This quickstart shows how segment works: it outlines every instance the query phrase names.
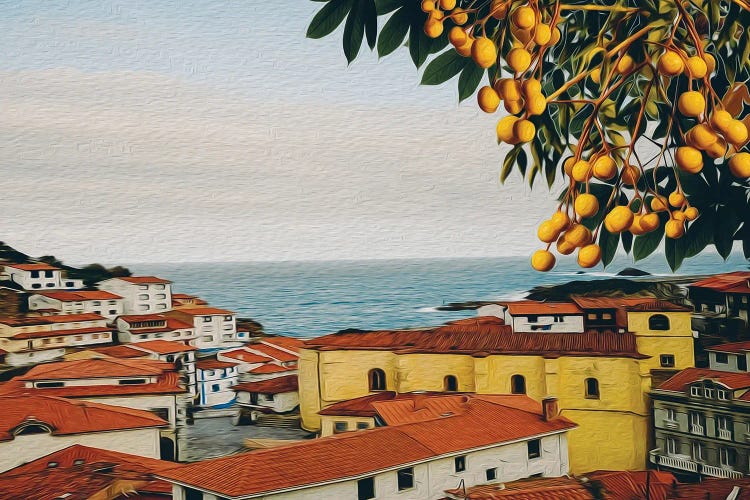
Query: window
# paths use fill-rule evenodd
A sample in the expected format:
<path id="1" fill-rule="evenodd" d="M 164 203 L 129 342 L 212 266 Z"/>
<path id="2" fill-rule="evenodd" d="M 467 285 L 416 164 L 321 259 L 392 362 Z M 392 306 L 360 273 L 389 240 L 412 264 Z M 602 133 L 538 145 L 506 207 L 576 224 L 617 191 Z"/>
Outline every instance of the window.
<path id="1" fill-rule="evenodd" d="M 666 411 L 665 420 L 672 421 L 676 421 L 677 417 L 676 410 L 672 408 L 667 408 Z"/>
<path id="2" fill-rule="evenodd" d="M 138 307 L 139 310 L 142 311 L 146 311 L 150 309 L 150 306 L 147 304 L 140 304 Z"/>
<path id="3" fill-rule="evenodd" d="M 461 455 L 463 456 L 458 456 L 454 458 L 454 470 L 456 473 L 465 471 L 466 469 L 466 456 Z"/>
<path id="4" fill-rule="evenodd" d="M 385 372 L 381 369 L 373 369 L 368 372 L 369 386 L 369 391 L 381 391 L 386 390 L 386 383 Z"/>
<path id="5" fill-rule="evenodd" d="M 64 386 L 64 382 L 37 382 L 34 387 L 41 388 L 53 388 L 62 387 Z"/>
<path id="6" fill-rule="evenodd" d="M 660 356 L 660 363 L 661 367 L 674 367 L 675 365 L 675 359 L 674 355 L 670 354 L 663 354 L 661 355 Z"/>
<path id="7" fill-rule="evenodd" d="M 139 294 L 138 297 L 139 300 L 149 300 L 149 295 L 147 294 Z"/>
<path id="8" fill-rule="evenodd" d="M 35 283 L 30 286 L 35 289 L 41 288 L 41 284 Z"/>
<path id="9" fill-rule="evenodd" d="M 704 391 L 704 396 L 707 398 L 713 398 L 714 394 L 714 389 L 712 388 L 705 388 Z"/>
<path id="10" fill-rule="evenodd" d="M 497 469 L 495 468 L 487 468 L 485 472 L 486 477 L 486 481 L 492 481 L 496 480 L 497 476 Z"/>
<path id="11" fill-rule="evenodd" d="M 99 338 L 99 334 L 92 334 L 92 338 L 94 339 L 98 339 Z"/>
<path id="12" fill-rule="evenodd" d="M 132 385 L 145 384 L 148 380 L 140 378 L 142 379 L 124 379 L 118 380 L 118 384 L 121 385 Z"/>
<path id="13" fill-rule="evenodd" d="M 348 430 L 348 426 L 347 422 L 334 422 L 334 433 L 338 433 L 347 432 Z"/>
<path id="14" fill-rule="evenodd" d="M 53 283 L 47 283 L 45 286 L 49 288 L 54 288 L 55 284 Z"/>
<path id="15" fill-rule="evenodd" d="M 368 422 L 357 422 L 356 426 L 357 430 L 364 430 L 369 428 L 370 426 Z"/>
<path id="16" fill-rule="evenodd" d="M 670 437 L 667 437 L 665 441 L 665 445 L 666 451 L 668 455 L 676 455 L 677 453 L 678 445 L 677 447 L 677 442 L 674 438 Z"/>
<path id="17" fill-rule="evenodd" d="M 204 342 L 212 342 L 214 341 L 214 337 L 212 336 L 202 336 L 201 339 Z"/>
<path id="18" fill-rule="evenodd" d="M 232 316 L 230 315 L 226 315 L 228 316 L 224 316 L 224 320 L 227 321 L 232 321 Z"/>
<path id="19" fill-rule="evenodd" d="M 155 297 L 157 299 L 166 299 L 166 294 L 156 294 Z"/>
<path id="20" fill-rule="evenodd" d="M 721 466 L 726 467 L 734 467 L 736 464 L 736 451 L 731 448 L 722 447 L 720 450 L 720 462 Z"/>
<path id="21" fill-rule="evenodd" d="M 162 310 L 167 308 L 166 304 L 160 303 L 156 305 L 156 308 Z"/>
<path id="22" fill-rule="evenodd" d="M 110 305 L 116 305 L 116 301 L 114 300 L 109 300 L 108 303 Z"/>
<path id="23" fill-rule="evenodd" d="M 695 396 L 697 397 L 701 395 L 701 388 L 698 386 L 691 386 L 690 390 L 691 396 Z"/>
<path id="24" fill-rule="evenodd" d="M 51 343 L 51 339 L 47 338 L 46 338 L 42 340 L 42 343 L 45 344 L 49 344 Z"/>
<path id="25" fill-rule="evenodd" d="M 531 315 L 527 316 L 527 321 L 532 323 L 534 322 L 538 322 L 538 316 L 536 315 Z"/>
<path id="26" fill-rule="evenodd" d="M 203 318 L 203 322 L 206 323 L 213 321 L 211 316 L 204 316 Z"/>
<path id="27" fill-rule="evenodd" d="M 527 441 L 527 449 L 528 459 L 532 459 L 540 457 L 541 453 L 540 452 L 540 442 L 539 438 L 534 440 Z"/>
<path id="28" fill-rule="evenodd" d="M 597 315 L 594 313 L 588 313 L 587 318 L 589 320 L 595 320 L 597 319 Z"/>
<path id="29" fill-rule="evenodd" d="M 725 416 L 717 416 L 715 420 L 716 421 L 717 435 L 720 439 L 732 439 L 732 427 L 733 429 L 732 421 L 729 417 Z"/>
<path id="30" fill-rule="evenodd" d="M 670 329 L 670 324 L 669 319 L 667 316 L 660 314 L 656 314 L 649 317 L 649 330 L 660 330 L 662 331 Z"/>
<path id="31" fill-rule="evenodd" d="M 739 371 L 747 371 L 747 360 L 745 355 L 744 353 L 738 356 L 737 357 L 737 367 Z"/>
<path id="32" fill-rule="evenodd" d="M 118 312 L 115 310 L 110 309 L 109 311 L 108 311 L 110 315 L 114 315 Z"/>
<path id="33" fill-rule="evenodd" d="M 702 443 L 695 441 L 691 445 L 692 456 L 693 460 L 698 461 L 702 461 L 704 454 L 704 447 Z"/>
<path id="34" fill-rule="evenodd" d="M 214 392 L 219 392 L 220 390 L 220 385 L 218 384 L 212 384 L 211 387 L 211 391 Z"/>
<path id="35" fill-rule="evenodd" d="M 173 332 L 172 332 L 171 336 L 176 338 L 181 336 L 181 332 L 179 331 L 175 331 Z"/>
<path id="36" fill-rule="evenodd" d="M 398 490 L 401 491 L 411 489 L 414 487 L 414 471 L 413 467 L 397 470 L 397 476 Z"/>
<path id="37" fill-rule="evenodd" d="M 31 278 L 39 278 L 40 276 L 39 271 L 32 271 L 30 272 Z"/>
<path id="38" fill-rule="evenodd" d="M 153 286 L 155 287 L 154 288 L 158 290 L 165 290 L 165 285 L 163 284 L 157 284 Z"/>
<path id="39" fill-rule="evenodd" d="M 456 392 L 458 389 L 458 383 L 457 376 L 449 375 L 444 378 L 444 390 L 447 392 Z"/>
<path id="40" fill-rule="evenodd" d="M 585 381 L 585 397 L 591 399 L 599 399 L 600 397 L 599 387 L 598 380 L 594 378 L 587 378 Z"/>
<path id="41" fill-rule="evenodd" d="M 100 316 L 101 312 L 100 310 L 94 310 L 93 313 L 95 314 L 99 314 Z"/>
<path id="42" fill-rule="evenodd" d="M 74 338 L 75 341 L 81 341 L 83 340 L 83 336 L 81 335 L 76 335 Z"/>
<path id="43" fill-rule="evenodd" d="M 612 314 L 610 313 L 603 313 L 601 317 L 605 320 L 611 320 L 612 318 Z"/>
<path id="44" fill-rule="evenodd" d="M 185 488 L 185 500 L 203 500 L 203 493 L 200 491 L 192 488 L 186 487 Z"/>
<path id="45" fill-rule="evenodd" d="M 54 277 L 53 276 L 53 271 L 47 270 L 49 271 L 45 271 L 45 277 L 50 278 Z"/>
<path id="46" fill-rule="evenodd" d="M 70 281 L 67 281 L 65 284 L 66 287 L 74 287 L 74 282 Z"/>
<path id="47" fill-rule="evenodd" d="M 145 334 L 138 335 L 138 338 L 141 339 L 147 339 L 148 337 L 148 335 L 146 334 Z"/>
<path id="48" fill-rule="evenodd" d="M 526 390 L 525 377 L 519 374 L 511 376 L 511 394 L 526 394 Z"/>
<path id="49" fill-rule="evenodd" d="M 690 431 L 692 434 L 705 435 L 705 418 L 702 413 L 696 412 L 689 412 Z"/>
<path id="50" fill-rule="evenodd" d="M 148 290 L 148 285 L 139 285 L 138 289 L 141 290 Z"/>
<path id="51" fill-rule="evenodd" d="M 724 364 L 728 363 L 728 357 L 727 353 L 718 352 L 716 353 L 715 354 L 715 359 L 716 363 L 719 363 Z"/>
<path id="52" fill-rule="evenodd" d="M 357 482 L 358 500 L 367 500 L 374 499 L 375 497 L 374 478 L 371 477 L 367 478 L 361 479 Z"/>

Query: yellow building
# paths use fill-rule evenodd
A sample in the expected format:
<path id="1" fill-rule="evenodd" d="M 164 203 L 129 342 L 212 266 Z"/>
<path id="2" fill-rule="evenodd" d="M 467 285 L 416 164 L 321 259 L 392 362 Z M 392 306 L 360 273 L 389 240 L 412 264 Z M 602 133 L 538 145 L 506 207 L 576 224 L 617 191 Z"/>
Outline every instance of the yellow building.
<path id="1" fill-rule="evenodd" d="M 651 387 L 651 369 L 680 369 L 694 365 L 689 308 L 653 299 L 575 299 L 585 320 L 581 331 L 561 332 L 536 331 L 516 332 L 498 316 L 485 316 L 452 322 L 439 327 L 407 330 L 333 334 L 310 340 L 301 351 L 299 361 L 300 405 L 303 427 L 312 431 L 321 431 L 320 411 L 332 404 L 384 391 L 403 393 L 417 391 L 453 391 L 486 394 L 524 393 L 538 401 L 549 396 L 558 398 L 561 413 L 580 426 L 569 434 L 571 472 L 578 473 L 599 469 L 637 470 L 646 468 L 650 415 L 647 393 Z M 549 304 L 538 303 L 529 309 L 527 320 L 546 324 L 545 313 L 559 316 L 559 308 L 548 308 Z M 327 415 L 326 426 L 334 425 L 337 420 Z M 348 423 L 350 430 L 357 423 Z"/>

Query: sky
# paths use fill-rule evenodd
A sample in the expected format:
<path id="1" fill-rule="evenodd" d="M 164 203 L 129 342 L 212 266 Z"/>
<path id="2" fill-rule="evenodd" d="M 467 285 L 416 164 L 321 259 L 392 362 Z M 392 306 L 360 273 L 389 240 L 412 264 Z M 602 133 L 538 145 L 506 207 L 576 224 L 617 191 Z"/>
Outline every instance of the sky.
<path id="1" fill-rule="evenodd" d="M 516 172 L 503 186 L 498 180 L 503 158 L 509 147 L 496 145 L 495 124 L 502 114 L 485 115 L 472 98 L 459 105 L 455 80 L 438 87 L 423 87 L 404 47 L 382 60 L 365 45 L 358 59 L 348 66 L 340 45 L 343 26 L 326 40 L 305 39 L 306 28 L 321 3 L 300 0 L 148 1 L 46 1 L 0 2 L 0 239 L 31 255 L 53 254 L 71 264 L 104 263 L 361 259 L 527 255 L 537 248 L 535 226 L 554 211 L 556 193 L 541 182 L 531 190 Z"/>

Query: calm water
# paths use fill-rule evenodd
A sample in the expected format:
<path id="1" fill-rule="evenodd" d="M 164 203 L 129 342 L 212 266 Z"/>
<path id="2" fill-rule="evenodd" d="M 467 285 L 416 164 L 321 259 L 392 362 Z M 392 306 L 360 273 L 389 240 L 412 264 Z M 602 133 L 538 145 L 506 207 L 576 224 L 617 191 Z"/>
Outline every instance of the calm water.
<path id="1" fill-rule="evenodd" d="M 635 265 L 627 257 L 620 258 L 605 271 L 576 274 L 579 270 L 572 259 L 567 259 L 551 273 L 541 274 L 530 269 L 527 258 L 451 259 L 415 260 L 249 263 L 136 264 L 129 266 L 134 273 L 156 275 L 173 280 L 174 291 L 199 295 L 215 306 L 224 307 L 261 322 L 268 333 L 305 337 L 317 336 L 346 328 L 374 329 L 432 325 L 473 315 L 473 311 L 442 312 L 433 310 L 435 306 L 452 302 L 517 298 L 523 296 L 523 292 L 537 285 L 566 282 L 575 279 L 599 279 L 611 276 L 625 267 L 632 266 L 657 274 L 671 275 L 662 255 L 656 255 Z M 686 262 L 678 274 L 705 274 L 747 269 L 748 265 L 741 255 L 733 255 L 726 263 L 716 254 L 705 254 Z"/>

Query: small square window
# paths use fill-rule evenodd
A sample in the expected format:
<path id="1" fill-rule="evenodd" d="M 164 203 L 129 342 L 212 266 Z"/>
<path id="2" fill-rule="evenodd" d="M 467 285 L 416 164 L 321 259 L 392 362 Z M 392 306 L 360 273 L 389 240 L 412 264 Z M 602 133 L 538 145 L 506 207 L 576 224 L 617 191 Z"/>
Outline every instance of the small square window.
<path id="1" fill-rule="evenodd" d="M 466 456 L 457 456 L 454 460 L 454 468 L 455 472 L 462 472 L 466 470 Z"/>
<path id="2" fill-rule="evenodd" d="M 528 458 L 531 459 L 535 458 L 539 458 L 541 454 L 540 451 L 540 442 L 541 441 L 538 439 L 527 441 L 527 450 Z"/>
<path id="3" fill-rule="evenodd" d="M 334 433 L 340 433 L 348 431 L 348 426 L 347 422 L 334 422 Z"/>
<path id="4" fill-rule="evenodd" d="M 212 384 L 211 388 L 212 392 L 219 392 L 220 390 L 220 385 L 218 384 Z"/>
<path id="5" fill-rule="evenodd" d="M 370 477 L 368 478 L 360 479 L 357 483 L 358 496 L 358 500 L 367 500 L 374 499 L 375 495 L 374 478 Z"/>
<path id="6" fill-rule="evenodd" d="M 691 386 L 690 390 L 691 396 L 695 396 L 697 397 L 701 395 L 701 390 L 699 386 Z"/>
<path id="7" fill-rule="evenodd" d="M 369 429 L 369 427 L 370 427 L 368 422 L 357 422 L 356 427 L 358 430 L 362 430 Z"/>
<path id="8" fill-rule="evenodd" d="M 715 357 L 716 363 L 719 363 L 724 364 L 728 363 L 728 357 L 727 353 L 717 352 L 716 354 L 715 352 Z"/>
<path id="9" fill-rule="evenodd" d="M 206 323 L 213 321 L 211 316 L 204 316 L 203 318 L 203 322 Z"/>
<path id="10" fill-rule="evenodd" d="M 486 469 L 486 480 L 489 481 L 493 481 L 497 479 L 497 469 L 495 468 L 488 468 L 490 469 Z"/>
<path id="11" fill-rule="evenodd" d="M 411 467 L 408 468 L 397 470 L 397 474 L 398 490 L 401 491 L 411 489 L 414 487 L 414 469 Z"/>
<path id="12" fill-rule="evenodd" d="M 674 355 L 670 354 L 663 354 L 661 355 L 660 356 L 660 363 L 661 367 L 674 367 L 675 365 L 675 359 Z"/>

